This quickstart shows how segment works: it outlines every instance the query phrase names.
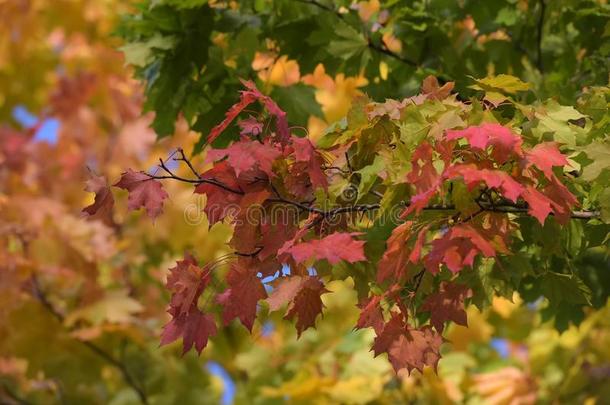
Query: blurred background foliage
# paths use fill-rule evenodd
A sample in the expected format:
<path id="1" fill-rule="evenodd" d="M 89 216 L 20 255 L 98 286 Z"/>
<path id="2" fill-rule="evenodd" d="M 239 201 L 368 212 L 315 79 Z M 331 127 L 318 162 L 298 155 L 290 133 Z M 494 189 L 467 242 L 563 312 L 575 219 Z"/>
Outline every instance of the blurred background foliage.
<path id="1" fill-rule="evenodd" d="M 168 296 L 163 286 L 167 268 L 188 249 L 204 262 L 225 254 L 231 228 L 222 224 L 209 228 L 200 211 L 202 202 L 179 184 L 167 183 L 172 200 L 154 225 L 118 207 L 111 222 L 87 221 L 79 212 L 93 197 L 83 189 L 91 171 L 114 181 L 125 167 L 149 168 L 179 145 L 189 152 L 201 148 L 200 135 L 219 121 L 240 87 L 238 78 L 255 78 L 314 140 L 327 126 L 347 114 L 353 97 L 365 92 L 377 100 L 417 94 L 422 78 L 432 73 L 442 81 L 457 80 L 457 90 L 466 97 L 474 92 L 468 78 L 507 73 L 532 83 L 539 98 L 553 97 L 563 104 L 576 104 L 585 86 L 603 86 L 585 93 L 592 114 L 607 114 L 609 9 L 604 1 L 580 0 L 399 1 L 253 1 L 157 0 L 136 4 L 115 0 L 0 0 L 0 281 L 0 403 L 198 404 L 217 403 L 269 404 L 464 403 L 472 404 L 603 403 L 610 397 L 610 305 L 583 313 L 581 325 L 565 324 L 562 333 L 539 311 L 543 304 L 521 305 L 521 297 L 495 298 L 487 309 L 469 308 L 469 328 L 451 325 L 438 372 L 395 376 L 384 357 L 374 358 L 369 349 L 373 333 L 352 330 L 357 315 L 355 294 L 348 281 L 330 283 L 324 318 L 297 341 L 293 326 L 275 317 L 255 326 L 254 339 L 236 324 L 222 331 L 200 358 L 191 353 L 180 358 L 178 346 L 157 347 Z M 603 260 L 582 264 L 602 274 L 609 271 L 606 251 Z M 132 78 L 135 73 L 146 82 L 143 86 Z M 533 91 L 519 97 L 534 98 Z M 607 277 L 597 281 L 607 287 Z"/>

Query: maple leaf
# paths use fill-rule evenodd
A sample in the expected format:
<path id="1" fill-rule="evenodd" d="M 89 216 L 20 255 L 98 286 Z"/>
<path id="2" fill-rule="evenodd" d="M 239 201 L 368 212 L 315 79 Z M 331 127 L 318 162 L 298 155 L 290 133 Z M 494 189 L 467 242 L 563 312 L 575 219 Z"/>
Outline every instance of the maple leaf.
<path id="1" fill-rule="evenodd" d="M 538 220 L 541 225 L 544 225 L 545 220 L 548 215 L 553 211 L 551 206 L 554 202 L 540 192 L 533 186 L 527 186 L 524 191 L 522 195 L 523 199 L 528 203 L 528 213 L 533 216 Z"/>
<path id="2" fill-rule="evenodd" d="M 523 141 L 521 137 L 515 134 L 508 128 L 496 123 L 484 123 L 478 126 L 472 126 L 462 130 L 447 130 L 445 139 L 450 140 L 465 138 L 473 148 L 484 150 L 489 146 L 493 147 L 491 155 L 498 163 L 503 164 L 513 155 L 520 157 L 524 154 L 521 148 Z"/>
<path id="3" fill-rule="evenodd" d="M 292 239 L 296 233 L 297 229 L 294 225 L 298 219 L 294 211 L 289 210 L 285 212 L 286 216 L 278 220 L 272 217 L 268 218 L 264 218 L 261 224 L 261 232 L 262 236 L 261 241 L 262 249 L 257 256 L 262 260 L 263 260 L 271 256 L 277 256 L 277 252 L 287 241 Z"/>
<path id="4" fill-rule="evenodd" d="M 427 225 L 422 227 L 418 233 L 416 241 L 411 252 L 409 256 L 409 261 L 414 264 L 420 261 L 423 245 L 424 245 L 427 233 L 431 225 Z"/>
<path id="5" fill-rule="evenodd" d="M 471 190 L 481 181 L 485 183 L 488 187 L 501 190 L 503 195 L 515 203 L 525 188 L 507 173 L 499 170 L 486 169 L 482 169 L 473 164 L 460 164 L 448 167 L 443 176 L 449 179 L 457 177 L 462 177 L 467 187 Z"/>
<path id="6" fill-rule="evenodd" d="M 238 121 L 238 126 L 241 128 L 240 135 L 245 135 L 258 136 L 262 134 L 263 128 L 263 123 L 259 122 L 255 117 L 251 116 L 246 119 Z"/>
<path id="7" fill-rule="evenodd" d="M 243 110 L 257 99 L 256 95 L 251 92 L 241 91 L 240 101 L 231 106 L 227 112 L 226 112 L 224 120 L 211 129 L 210 133 L 208 134 L 207 141 L 208 144 L 213 142 L 229 125 Z"/>
<path id="8" fill-rule="evenodd" d="M 292 301 L 301 288 L 304 278 L 301 276 L 292 276 L 279 278 L 273 283 L 273 290 L 270 295 L 266 300 L 269 305 L 270 311 L 276 311 L 286 304 Z"/>
<path id="9" fill-rule="evenodd" d="M 393 312 L 389 321 L 383 325 L 383 329 L 377 333 L 373 343 L 372 349 L 374 353 L 375 357 L 385 352 L 388 352 L 393 343 L 405 330 L 405 324 L 401 314 Z"/>
<path id="10" fill-rule="evenodd" d="M 289 129 L 286 114 L 271 98 L 262 94 L 257 88 L 254 82 L 241 80 L 242 84 L 263 104 L 269 113 L 276 118 L 276 127 L 279 137 L 280 142 L 287 143 L 289 138 Z"/>
<path id="11" fill-rule="evenodd" d="M 443 263 L 454 273 L 458 272 L 465 266 L 472 266 L 475 258 L 479 253 L 486 257 L 493 257 L 497 254 L 494 248 L 473 226 L 466 224 L 461 224 L 451 227 L 441 238 L 431 241 L 432 249 L 424 258 L 424 264 L 427 270 L 434 274 L 438 273 L 440 265 Z"/>
<path id="12" fill-rule="evenodd" d="M 356 324 L 356 328 L 361 329 L 368 327 L 372 327 L 376 333 L 380 333 L 383 329 L 384 323 L 383 311 L 380 305 L 383 295 L 374 295 L 360 304 L 361 312 L 358 320 Z"/>
<path id="13" fill-rule="evenodd" d="M 405 323 L 401 315 L 395 313 L 385 325 L 382 330 L 376 337 L 373 344 L 373 349 L 375 357 L 384 352 L 388 354 L 388 358 L 394 369 L 397 374 L 400 369 L 405 369 L 410 373 L 414 368 L 422 372 L 425 366 L 430 366 L 436 369 L 440 356 L 439 350 L 443 341 L 442 336 L 428 326 L 417 329 L 413 328 Z"/>
<path id="14" fill-rule="evenodd" d="M 448 97 L 454 87 L 455 83 L 453 82 L 446 82 L 443 86 L 439 86 L 438 80 L 435 76 L 429 75 L 423 80 L 421 88 L 421 93 L 427 95 L 428 99 L 442 100 Z"/>
<path id="15" fill-rule="evenodd" d="M 423 141 L 415 150 L 411 158 L 412 170 L 407 175 L 408 182 L 414 185 L 417 192 L 429 190 L 437 186 L 438 182 L 439 176 L 433 164 L 433 148 L 427 141 Z"/>
<path id="16" fill-rule="evenodd" d="M 321 239 L 316 239 L 301 243 L 295 244 L 293 240 L 286 242 L 282 248 L 278 250 L 278 255 L 286 254 L 290 254 L 298 264 L 311 259 L 320 260 L 326 259 L 331 264 L 336 264 L 342 260 L 352 263 L 366 260 L 364 253 L 364 241 L 355 240 L 354 237 L 360 235 L 360 233 L 342 233 L 336 232 Z"/>
<path id="17" fill-rule="evenodd" d="M 321 299 L 321 295 L 328 292 L 320 278 L 316 276 L 309 276 L 304 278 L 297 293 L 292 301 L 284 318 L 290 320 L 297 318 L 296 327 L 299 338 L 301 333 L 308 328 L 314 326 L 316 317 L 322 312 L 323 304 Z"/>
<path id="18" fill-rule="evenodd" d="M 472 291 L 466 286 L 459 284 L 447 282 L 442 282 L 439 291 L 431 294 L 427 296 L 421 308 L 422 310 L 430 312 L 431 319 L 431 323 L 437 331 L 442 332 L 444 327 L 444 322 L 448 321 L 452 321 L 460 325 L 467 326 L 467 316 L 464 307 L 464 300 L 472 296 Z"/>
<path id="19" fill-rule="evenodd" d="M 85 191 L 91 192 L 95 193 L 94 202 L 82 210 L 83 213 L 94 219 L 99 219 L 108 224 L 112 223 L 112 211 L 114 204 L 114 198 L 110 190 L 110 188 L 105 177 L 93 175 L 86 183 Z"/>
<path id="20" fill-rule="evenodd" d="M 172 293 L 170 306 L 176 308 L 179 315 L 188 312 L 190 308 L 197 305 L 197 300 L 210 281 L 210 270 L 207 266 L 203 269 L 198 266 L 196 261 L 192 256 L 188 255 L 182 260 L 177 261 L 176 266 L 169 269 L 170 273 L 166 282 L 166 286 Z"/>
<path id="21" fill-rule="evenodd" d="M 234 169 L 237 178 L 243 172 L 258 168 L 271 178 L 276 176 L 272 169 L 273 162 L 281 155 L 280 151 L 272 146 L 268 143 L 263 143 L 252 141 L 240 141 L 234 143 L 226 149 L 213 149 L 207 152 L 207 159 L 210 161 L 216 161 L 221 159 L 227 157 L 226 163 Z"/>
<path id="22" fill-rule="evenodd" d="M 560 224 L 565 224 L 570 220 L 573 207 L 578 205 L 578 201 L 576 197 L 553 175 L 550 183 L 543 190 L 546 195 L 550 200 L 553 208 L 555 217 Z"/>
<path id="23" fill-rule="evenodd" d="M 160 181 L 151 178 L 143 172 L 138 172 L 128 169 L 128 171 L 123 173 L 120 179 L 114 186 L 129 191 L 128 202 L 128 210 L 138 210 L 141 206 L 145 208 L 148 216 L 154 218 L 161 214 L 164 200 L 169 197 Z"/>
<path id="24" fill-rule="evenodd" d="M 426 366 L 432 367 L 436 371 L 440 357 L 440 347 L 443 342 L 442 336 L 426 325 L 418 329 L 407 327 L 406 332 L 398 337 L 398 339 L 393 342 L 388 351 L 388 358 L 396 372 L 402 369 L 406 369 L 409 373 L 413 370 L 416 369 L 422 372 Z"/>
<path id="25" fill-rule="evenodd" d="M 264 95 L 257 89 L 255 84 L 251 81 L 245 81 L 241 81 L 247 90 L 240 91 L 240 99 L 237 103 L 230 107 L 225 115 L 225 119 L 212 128 L 207 138 L 207 143 L 212 143 L 231 123 L 244 109 L 257 100 L 276 118 L 276 126 L 281 142 L 287 143 L 289 136 L 289 129 L 286 117 L 286 113 L 269 97 Z"/>
<path id="26" fill-rule="evenodd" d="M 230 214 L 229 208 L 239 204 L 244 194 L 240 187 L 233 169 L 226 161 L 215 164 L 212 168 L 202 174 L 200 179 L 210 181 L 210 183 L 202 183 L 197 185 L 194 192 L 200 194 L 205 194 L 207 198 L 206 204 L 204 210 L 211 224 L 213 224 L 220 221 Z"/>
<path id="27" fill-rule="evenodd" d="M 267 294 L 261 280 L 257 275 L 257 271 L 238 263 L 232 265 L 226 279 L 229 287 L 226 291 L 217 296 L 217 302 L 224 307 L 223 318 L 225 325 L 229 324 L 231 320 L 238 318 L 247 329 L 251 332 L 256 314 L 257 304 L 259 300 L 267 298 Z"/>
<path id="28" fill-rule="evenodd" d="M 422 212 L 426 207 L 438 191 L 438 189 L 441 185 L 440 178 L 433 186 L 433 187 L 414 196 L 410 199 L 408 207 L 401 214 L 400 218 L 403 219 L 415 211 L 417 215 Z"/>
<path id="29" fill-rule="evenodd" d="M 392 279 L 396 281 L 400 280 L 406 276 L 406 267 L 409 260 L 409 253 L 406 244 L 412 234 L 412 228 L 413 222 L 408 221 L 394 228 L 387 242 L 387 247 L 377 267 L 377 281 L 381 283 L 388 279 Z"/>
<path id="30" fill-rule="evenodd" d="M 567 158 L 560 152 L 557 143 L 553 142 L 546 142 L 535 145 L 531 150 L 526 152 L 525 161 L 526 167 L 534 166 L 543 172 L 546 177 L 550 179 L 554 176 L 552 168 L 556 166 L 564 166 L 568 164 Z"/>
<path id="31" fill-rule="evenodd" d="M 174 318 L 163 327 L 160 345 L 162 346 L 171 343 L 181 337 L 183 338 L 183 355 L 187 352 L 194 346 L 199 355 L 207 345 L 209 337 L 216 335 L 217 329 L 214 319 L 211 314 L 206 314 L 195 307 L 191 307 L 189 312 L 177 315 L 175 310 L 171 307 L 169 312 Z"/>
<path id="32" fill-rule="evenodd" d="M 237 250 L 243 252 L 250 252 L 255 250 L 260 245 L 259 241 L 261 237 L 260 232 L 261 223 L 265 218 L 265 213 L 263 208 L 263 204 L 271 194 L 268 190 L 264 190 L 250 192 L 244 195 L 239 202 L 240 206 L 235 208 L 234 230 L 230 245 Z"/>
<path id="33" fill-rule="evenodd" d="M 321 155 L 314 147 L 310 140 L 306 138 L 298 138 L 293 136 L 292 140 L 296 162 L 306 162 L 308 166 L 308 173 L 311 183 L 314 188 L 322 187 L 326 192 L 328 189 L 328 182 L 325 174 L 322 168 L 324 161 Z"/>

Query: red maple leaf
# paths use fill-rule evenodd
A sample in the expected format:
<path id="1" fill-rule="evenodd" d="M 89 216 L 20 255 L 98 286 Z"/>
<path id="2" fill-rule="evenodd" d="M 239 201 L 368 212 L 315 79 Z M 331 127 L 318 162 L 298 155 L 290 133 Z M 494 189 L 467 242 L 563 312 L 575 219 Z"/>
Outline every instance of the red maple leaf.
<path id="1" fill-rule="evenodd" d="M 291 320 L 297 317 L 296 326 L 298 337 L 306 329 L 315 325 L 315 318 L 322 312 L 323 304 L 321 298 L 322 294 L 329 292 L 325 287 L 322 281 L 317 276 L 309 276 L 304 278 L 300 288 L 291 303 L 285 316 L 285 319 Z"/>
<path id="2" fill-rule="evenodd" d="M 259 191 L 253 191 L 246 194 L 242 197 L 239 203 L 239 207 L 235 207 L 234 218 L 233 222 L 234 228 L 233 236 L 230 243 L 231 246 L 238 251 L 245 253 L 252 252 L 260 247 L 261 232 L 260 228 L 265 218 L 264 202 L 268 199 L 271 194 L 268 190 L 263 189 Z"/>
<path id="3" fill-rule="evenodd" d="M 412 170 L 407 175 L 408 182 L 414 185 L 418 193 L 424 192 L 436 187 L 438 183 L 439 176 L 433 164 L 433 148 L 427 141 L 423 141 L 415 150 L 411 158 Z"/>
<path id="4" fill-rule="evenodd" d="M 568 164 L 567 158 L 560 152 L 557 143 L 553 142 L 545 142 L 535 145 L 532 149 L 526 153 L 525 161 L 526 167 L 534 166 L 543 172 L 548 179 L 550 179 L 554 176 L 553 173 L 552 168 L 556 166 L 564 166 Z"/>
<path id="5" fill-rule="evenodd" d="M 388 279 L 396 281 L 403 279 L 406 275 L 407 271 L 406 267 L 409 260 L 409 253 L 406 244 L 412 233 L 412 228 L 413 222 L 408 221 L 395 228 L 387 241 L 387 248 L 377 266 L 377 281 L 381 283 Z"/>
<path id="6" fill-rule="evenodd" d="M 271 216 L 264 218 L 261 224 L 261 229 L 262 239 L 261 241 L 262 249 L 257 256 L 262 260 L 272 256 L 277 256 L 278 251 L 287 241 L 292 239 L 298 229 L 294 225 L 298 220 L 298 214 L 293 210 L 287 210 L 282 212 L 272 211 L 277 216 L 275 217 Z"/>
<path id="7" fill-rule="evenodd" d="M 465 138 L 472 147 L 477 149 L 484 150 L 489 146 L 493 147 L 491 155 L 498 163 L 502 164 L 509 160 L 510 156 L 522 156 L 523 154 L 521 147 L 523 142 L 521 137 L 514 133 L 508 128 L 496 123 L 485 123 L 478 126 L 472 126 L 462 130 L 447 130 L 445 139 L 450 140 Z"/>
<path id="8" fill-rule="evenodd" d="M 238 126 L 241 128 L 240 135 L 245 135 L 258 136 L 262 134 L 263 128 L 263 123 L 259 122 L 255 117 L 251 116 L 246 119 L 238 121 Z"/>
<path id="9" fill-rule="evenodd" d="M 282 277 L 277 279 L 273 284 L 273 290 L 267 301 L 270 311 L 275 311 L 292 301 L 301 288 L 304 278 L 301 276 L 291 276 L 287 277 Z"/>
<path id="10" fill-rule="evenodd" d="M 86 183 L 85 191 L 91 192 L 95 193 L 94 202 L 82 210 L 84 214 L 88 215 L 91 219 L 99 219 L 108 224 L 112 223 L 112 212 L 114 204 L 114 198 L 110 190 L 110 188 L 105 177 L 93 175 Z"/>
<path id="11" fill-rule="evenodd" d="M 239 318 L 243 325 L 251 332 L 256 314 L 257 305 L 259 300 L 267 298 L 267 294 L 261 280 L 257 275 L 256 271 L 239 263 L 231 265 L 231 269 L 227 276 L 228 289 L 217 297 L 217 302 L 224 307 L 223 318 L 225 325 L 235 318 Z"/>
<path id="12" fill-rule="evenodd" d="M 198 184 L 195 189 L 195 193 L 206 195 L 207 199 L 204 210 L 211 224 L 218 222 L 225 218 L 227 215 L 231 214 L 231 209 L 240 203 L 244 193 L 238 182 L 233 169 L 226 161 L 215 164 L 212 168 L 202 174 L 201 179 L 209 182 Z"/>
<path id="13" fill-rule="evenodd" d="M 199 268 L 196 261 L 192 256 L 188 255 L 182 260 L 177 261 L 176 266 L 169 269 L 170 273 L 167 278 L 166 286 L 172 293 L 170 306 L 176 309 L 178 314 L 182 314 L 188 312 L 191 307 L 196 307 L 198 299 L 210 281 L 210 274 L 209 267 Z"/>
<path id="14" fill-rule="evenodd" d="M 298 162 L 303 162 L 307 163 L 307 170 L 311 184 L 315 188 L 321 187 L 327 190 L 328 188 L 328 183 L 327 178 L 322 168 L 324 161 L 321 155 L 314 147 L 310 140 L 306 138 L 300 138 L 292 136 L 292 141 L 294 150 L 295 160 Z"/>
<path id="15" fill-rule="evenodd" d="M 442 282 L 439 291 L 431 294 L 427 296 L 421 308 L 424 311 L 429 311 L 432 326 L 438 331 L 442 333 L 445 321 L 452 321 L 460 325 L 467 326 L 467 317 L 464 308 L 464 300 L 472 296 L 472 291 L 466 286 L 454 283 Z"/>
<path id="16" fill-rule="evenodd" d="M 409 261 L 414 264 L 420 261 L 421 255 L 422 250 L 424 245 L 427 233 L 431 225 L 426 225 L 419 230 L 416 241 L 411 252 L 409 256 Z"/>
<path id="17" fill-rule="evenodd" d="M 409 373 L 413 370 L 416 369 L 422 372 L 426 366 L 432 367 L 436 372 L 440 355 L 440 347 L 443 342 L 442 336 L 426 325 L 418 329 L 407 327 L 405 333 L 401 335 L 393 342 L 388 351 L 388 358 L 396 372 L 402 369 L 406 369 Z"/>
<path id="18" fill-rule="evenodd" d="M 246 107 L 257 100 L 264 105 L 271 115 L 275 116 L 276 120 L 276 128 L 280 138 L 283 143 L 287 143 L 289 136 L 289 129 L 286 117 L 286 113 L 280 109 L 278 105 L 269 97 L 264 95 L 258 90 L 253 82 L 242 80 L 242 84 L 248 89 L 240 92 L 241 94 L 239 102 L 230 107 L 225 115 L 225 119 L 214 127 L 210 132 L 207 138 L 207 142 L 210 143 L 214 141 L 229 125 Z"/>
<path id="19" fill-rule="evenodd" d="M 459 272 L 464 266 L 472 266 L 476 256 L 480 254 L 486 257 L 494 257 L 496 254 L 494 247 L 472 226 L 468 224 L 462 224 L 454 226 L 450 229 L 440 238 L 432 241 L 432 249 L 424 258 L 424 264 L 427 270 L 434 274 L 438 273 L 440 265 L 444 263 L 453 273 Z"/>
<path id="20" fill-rule="evenodd" d="M 136 210 L 144 206 L 149 217 L 154 218 L 158 216 L 162 212 L 163 202 L 168 196 L 167 192 L 163 189 L 163 185 L 157 180 L 151 178 L 143 172 L 138 172 L 128 169 L 128 171 L 123 173 L 120 180 L 113 186 L 127 190 L 129 192 L 128 201 L 128 210 Z"/>
<path id="21" fill-rule="evenodd" d="M 570 220 L 573 207 L 578 205 L 578 199 L 561 183 L 557 177 L 553 175 L 550 183 L 543 190 L 547 197 L 551 200 L 551 204 L 553 208 L 555 217 L 560 224 L 565 224 Z"/>
<path id="22" fill-rule="evenodd" d="M 442 336 L 428 326 L 416 329 L 405 323 L 400 314 L 393 314 L 391 319 L 385 325 L 382 331 L 376 337 L 373 344 L 373 350 L 376 356 L 384 352 L 388 354 L 388 358 L 397 374 L 400 369 L 406 369 L 409 373 L 414 369 L 418 369 L 421 373 L 426 365 L 432 367 L 436 370 L 440 356 L 439 350 L 443 341 Z"/>
<path id="23" fill-rule="evenodd" d="M 163 327 L 160 344 L 163 345 L 171 343 L 181 337 L 183 338 L 183 355 L 187 352 L 194 346 L 199 355 L 207 345 L 209 337 L 216 335 L 217 329 L 214 319 L 210 314 L 205 314 L 195 307 L 191 307 L 189 312 L 182 314 L 177 314 L 177 311 L 172 307 L 168 312 L 174 317 L 171 321 Z"/>
<path id="24" fill-rule="evenodd" d="M 342 233 L 336 232 L 321 239 L 316 239 L 301 243 L 295 244 L 293 240 L 286 242 L 282 248 L 278 251 L 278 255 L 286 254 L 290 254 L 298 264 L 311 259 L 320 260 L 326 259 L 330 264 L 336 264 L 342 260 L 352 263 L 366 260 L 364 253 L 364 241 L 356 240 L 353 238 L 361 233 Z"/>
<path id="25" fill-rule="evenodd" d="M 280 142 L 284 144 L 288 142 L 289 136 L 289 129 L 286 114 L 270 97 L 263 95 L 252 81 L 247 81 L 241 80 L 242 84 L 262 103 L 270 114 L 276 118 L 276 129 L 278 133 Z"/>
<path id="26" fill-rule="evenodd" d="M 417 194 L 410 199 L 408 207 L 404 211 L 401 215 L 401 219 L 405 218 L 414 211 L 418 214 L 427 207 L 430 201 L 435 195 L 438 191 L 438 190 L 441 185 L 440 177 L 432 188 Z"/>
<path id="27" fill-rule="evenodd" d="M 388 352 L 393 343 L 405 330 L 405 325 L 402 314 L 393 312 L 390 319 L 384 326 L 381 331 L 377 333 L 373 343 L 372 349 L 374 352 L 375 357 L 385 352 Z"/>
<path id="28" fill-rule="evenodd" d="M 360 304 L 361 312 L 358 320 L 356 324 L 356 328 L 361 329 L 368 327 L 372 327 L 376 333 L 380 333 L 382 331 L 384 324 L 383 312 L 380 304 L 383 297 L 382 295 L 374 295 Z"/>
<path id="29" fill-rule="evenodd" d="M 450 179 L 458 177 L 462 177 L 467 187 L 471 190 L 482 181 L 489 187 L 501 190 L 504 196 L 515 203 L 525 188 L 507 173 L 499 170 L 485 169 L 478 168 L 475 164 L 458 164 L 448 167 L 444 174 L 445 178 Z"/>
<path id="30" fill-rule="evenodd" d="M 523 199 L 528 203 L 528 213 L 533 216 L 543 225 L 547 216 L 553 211 L 551 206 L 554 202 L 540 192 L 533 186 L 527 186 L 525 190 L 522 195 Z"/>
<path id="31" fill-rule="evenodd" d="M 249 171 L 258 168 L 271 178 L 276 176 L 272 169 L 273 162 L 281 155 L 281 151 L 272 146 L 268 143 L 263 143 L 252 141 L 239 141 L 234 143 L 226 149 L 212 149 L 207 154 L 207 159 L 211 161 L 216 161 L 221 159 L 227 157 L 226 163 L 234 169 L 237 178 L 243 172 Z"/>

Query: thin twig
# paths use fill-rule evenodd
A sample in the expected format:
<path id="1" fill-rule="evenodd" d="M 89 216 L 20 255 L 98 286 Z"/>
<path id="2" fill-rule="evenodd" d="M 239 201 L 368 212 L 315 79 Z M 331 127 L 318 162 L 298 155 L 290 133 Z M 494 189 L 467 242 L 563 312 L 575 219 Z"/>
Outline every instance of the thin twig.
<path id="1" fill-rule="evenodd" d="M 319 8 L 325 11 L 330 12 L 334 14 L 339 18 L 343 20 L 344 16 L 337 10 L 331 7 L 319 2 L 315 0 L 295 0 L 298 2 L 314 6 Z"/>
<path id="2" fill-rule="evenodd" d="M 304 211 L 321 215 L 326 218 L 345 213 L 353 213 L 373 211 L 380 208 L 380 204 L 365 204 L 345 206 L 327 210 L 320 209 L 315 207 L 310 204 L 305 204 L 282 197 L 273 184 L 269 184 L 277 197 L 266 200 L 272 203 L 282 203 L 294 206 Z M 174 174 L 165 164 L 160 158 L 160 167 L 169 175 L 153 175 L 146 173 L 144 174 L 153 179 L 171 179 L 194 184 L 201 184 L 205 183 L 213 185 L 235 194 L 244 195 L 244 191 L 232 188 L 221 182 L 214 179 L 209 179 L 200 177 L 196 179 L 188 179 Z M 475 200 L 480 209 L 479 211 L 469 216 L 466 220 L 469 220 L 483 212 L 499 212 L 519 214 L 528 212 L 529 208 L 525 205 L 495 205 L 490 196 L 488 195 L 490 205 L 485 205 L 482 196 Z M 573 211 L 570 218 L 579 219 L 590 219 L 597 218 L 601 215 L 599 211 Z M 423 210 L 452 211 L 456 210 L 455 205 L 438 205 L 432 204 L 423 208 Z M 181 159 L 195 172 L 190 162 L 182 152 Z M 346 159 L 348 164 L 349 170 L 353 170 L 349 158 L 346 153 Z M 379 196 L 379 193 L 373 192 L 374 194 Z M 410 204 L 405 203 L 405 208 Z"/>
<path id="3" fill-rule="evenodd" d="M 384 46 L 380 46 L 376 44 L 371 41 L 368 42 L 368 47 L 373 50 L 380 53 L 388 56 L 413 67 L 417 67 L 419 66 L 417 62 L 405 58 L 393 52 Z"/>
<path id="4" fill-rule="evenodd" d="M 201 179 L 201 175 L 195 170 L 192 164 L 189 159 L 187 159 L 183 149 L 182 148 L 178 148 L 178 153 L 180 153 L 180 157 L 179 158 L 175 158 L 174 160 L 181 161 L 185 162 L 190 169 L 193 174 L 199 179 Z"/>
<path id="5" fill-rule="evenodd" d="M 417 62 L 407 59 L 396 53 L 388 49 L 384 46 L 380 46 L 374 43 L 369 40 L 367 45 L 369 49 L 379 53 L 390 57 L 410 66 L 415 67 L 419 66 Z M 345 20 L 344 15 L 337 10 L 331 7 L 321 3 L 315 0 L 297 0 L 295 1 L 317 7 L 325 11 L 332 13 L 340 19 Z"/>

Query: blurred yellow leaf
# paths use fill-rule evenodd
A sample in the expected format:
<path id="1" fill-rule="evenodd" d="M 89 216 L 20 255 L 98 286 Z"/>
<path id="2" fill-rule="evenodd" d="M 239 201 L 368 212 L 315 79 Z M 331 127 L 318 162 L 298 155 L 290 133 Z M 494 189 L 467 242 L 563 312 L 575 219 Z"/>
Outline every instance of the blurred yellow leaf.
<path id="1" fill-rule="evenodd" d="M 73 326 L 80 320 L 86 321 L 93 325 L 99 325 L 105 322 L 116 323 L 127 323 L 131 321 L 133 315 L 144 310 L 143 306 L 138 302 L 132 298 L 130 298 L 124 290 L 109 291 L 104 298 L 92 304 L 80 309 L 74 311 L 67 316 L 64 323 L 69 327 Z"/>
<path id="2" fill-rule="evenodd" d="M 368 85 L 368 81 L 362 74 L 354 77 L 347 77 L 341 73 L 336 76 L 334 80 L 326 74 L 324 65 L 318 64 L 312 74 L 305 75 L 302 79 L 304 83 L 312 86 L 317 89 L 315 95 L 316 100 L 322 107 L 325 119 L 329 123 L 337 121 L 347 114 L 351 106 L 352 99 L 362 93 L 358 88 Z"/>
<path id="3" fill-rule="evenodd" d="M 294 60 L 289 60 L 286 55 L 279 57 L 277 60 L 273 61 L 269 55 L 257 53 L 257 55 L 261 55 L 257 60 L 256 55 L 252 65 L 255 70 L 258 70 L 258 77 L 263 81 L 272 85 L 284 87 L 290 86 L 299 82 L 300 78 L 300 72 L 298 63 Z"/>

